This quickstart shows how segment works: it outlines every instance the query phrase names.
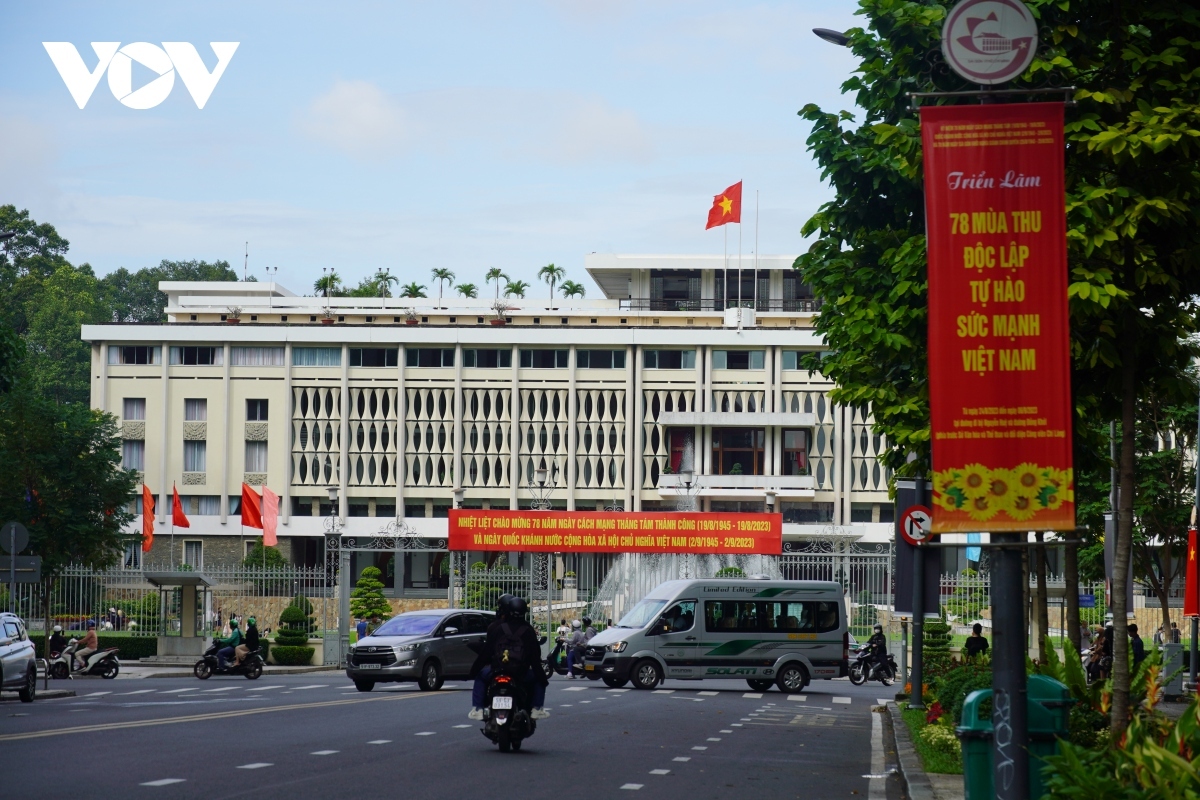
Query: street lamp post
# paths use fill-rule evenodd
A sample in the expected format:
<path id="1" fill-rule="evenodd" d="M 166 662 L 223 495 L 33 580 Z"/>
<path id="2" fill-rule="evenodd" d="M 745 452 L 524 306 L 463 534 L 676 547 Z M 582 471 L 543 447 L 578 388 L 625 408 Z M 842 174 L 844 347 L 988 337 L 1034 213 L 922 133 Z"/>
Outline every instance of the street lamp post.
<path id="1" fill-rule="evenodd" d="M 338 588 L 339 638 L 338 636 L 339 650 L 338 664 L 343 664 L 349 651 L 349 646 L 350 576 L 350 550 L 340 546 L 340 538 L 342 534 L 342 525 L 338 511 L 338 487 L 330 486 L 327 491 L 331 506 L 331 513 L 326 519 L 324 527 L 328 536 L 339 537 L 339 560 L 337 584 Z"/>

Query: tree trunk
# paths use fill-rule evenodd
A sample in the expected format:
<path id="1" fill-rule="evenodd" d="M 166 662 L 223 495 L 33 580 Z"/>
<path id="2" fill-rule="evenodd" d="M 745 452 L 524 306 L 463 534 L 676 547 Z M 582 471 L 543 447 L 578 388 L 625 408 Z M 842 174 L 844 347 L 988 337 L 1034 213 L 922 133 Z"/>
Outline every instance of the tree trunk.
<path id="1" fill-rule="evenodd" d="M 1162 612 L 1162 620 L 1163 642 L 1166 643 L 1170 641 L 1171 620 L 1170 615 L 1169 600 L 1173 581 L 1174 565 L 1172 558 L 1171 547 L 1169 543 L 1165 542 L 1162 546 L 1160 558 L 1161 572 L 1160 590 L 1158 594 Z"/>
<path id="2" fill-rule="evenodd" d="M 1082 646 L 1079 594 L 1078 555 L 1076 544 L 1066 544 L 1064 550 L 1064 578 L 1066 597 L 1066 618 L 1067 634 L 1076 654 L 1080 653 Z M 1078 530 L 1072 534 L 1067 534 L 1073 539 L 1078 538 Z"/>
<path id="3" fill-rule="evenodd" d="M 42 585 L 43 593 L 44 629 L 44 657 L 49 661 L 50 657 L 51 615 L 52 578 L 48 576 L 43 579 Z"/>
<path id="4" fill-rule="evenodd" d="M 1040 531 L 1034 534 L 1038 545 L 1034 550 L 1037 591 L 1035 606 L 1039 640 L 1036 644 L 1039 663 L 1043 664 L 1047 663 L 1048 657 L 1046 646 L 1049 625 L 1048 610 L 1046 560 L 1044 545 L 1044 533 Z"/>
<path id="5" fill-rule="evenodd" d="M 1031 629 L 1031 605 L 1032 599 L 1029 585 L 1031 572 L 1030 549 L 1026 547 L 1021 550 L 1022 567 L 1021 576 L 1021 589 L 1023 601 L 1023 639 L 1025 643 L 1025 654 L 1028 656 L 1033 644 L 1030 639 Z"/>
<path id="6" fill-rule="evenodd" d="M 1130 707 L 1130 663 L 1127 618 L 1126 596 L 1132 547 L 1133 507 L 1135 485 L 1135 441 L 1136 365 L 1132 330 L 1127 330 L 1122 345 L 1122 385 L 1121 438 L 1119 460 L 1119 491 L 1112 582 L 1113 638 L 1113 694 L 1111 710 L 1112 745 L 1117 746 L 1129 721 Z"/>

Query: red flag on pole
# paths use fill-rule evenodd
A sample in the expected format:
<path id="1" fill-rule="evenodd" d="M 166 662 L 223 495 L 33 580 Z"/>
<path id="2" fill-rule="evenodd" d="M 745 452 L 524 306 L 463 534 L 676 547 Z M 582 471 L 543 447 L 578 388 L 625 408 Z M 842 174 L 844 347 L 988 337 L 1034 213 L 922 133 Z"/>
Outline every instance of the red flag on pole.
<path id="1" fill-rule="evenodd" d="M 1183 616 L 1200 616 L 1200 576 L 1197 559 L 1198 540 L 1197 527 L 1189 527 L 1188 536 L 1185 590 Z"/>
<path id="2" fill-rule="evenodd" d="M 713 205 L 709 212 L 706 229 L 732 223 L 740 223 L 740 216 L 742 200 L 742 182 L 741 181 L 729 187 L 722 193 L 714 196 Z"/>
<path id="3" fill-rule="evenodd" d="M 148 487 L 143 483 L 142 495 L 143 505 L 142 535 L 143 533 L 142 552 L 149 552 L 152 548 L 154 536 L 154 527 L 155 501 L 154 496 Z"/>
<path id="4" fill-rule="evenodd" d="M 172 517 L 172 524 L 176 527 L 190 528 L 190 523 L 182 508 L 181 500 L 176 487 L 173 484 Z"/>
<path id="5" fill-rule="evenodd" d="M 261 497 L 247 484 L 243 483 L 240 512 L 241 516 L 241 526 L 262 529 L 263 527 L 261 504 Z"/>
<path id="6" fill-rule="evenodd" d="M 278 520 L 279 506 L 279 496 L 264 486 L 262 496 L 263 547 L 277 545 L 276 533 Z"/>

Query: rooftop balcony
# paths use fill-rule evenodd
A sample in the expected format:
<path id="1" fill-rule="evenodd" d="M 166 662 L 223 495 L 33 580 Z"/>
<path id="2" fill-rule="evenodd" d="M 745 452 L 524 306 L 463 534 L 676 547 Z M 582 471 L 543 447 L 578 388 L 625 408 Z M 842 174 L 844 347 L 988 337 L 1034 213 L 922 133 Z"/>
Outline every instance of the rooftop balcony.
<path id="1" fill-rule="evenodd" d="M 777 498 L 787 500 L 812 500 L 815 496 L 815 479 L 811 476 L 717 475 L 704 475 L 698 474 L 693 477 L 692 491 L 696 496 L 720 499 L 765 500 L 767 491 L 773 492 Z M 690 493 L 682 484 L 681 476 L 677 474 L 665 474 L 660 476 L 657 487 L 659 495 L 663 497 L 685 496 Z"/>

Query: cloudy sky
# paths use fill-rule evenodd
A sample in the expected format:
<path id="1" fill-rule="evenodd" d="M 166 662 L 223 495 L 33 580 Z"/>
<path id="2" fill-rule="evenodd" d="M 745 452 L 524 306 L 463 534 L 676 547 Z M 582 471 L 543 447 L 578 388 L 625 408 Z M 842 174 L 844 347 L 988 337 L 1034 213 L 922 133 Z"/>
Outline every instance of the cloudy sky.
<path id="1" fill-rule="evenodd" d="M 838 89 L 853 67 L 848 51 L 815 39 L 809 29 L 857 25 L 851 0 L 793 0 L 775 3 L 633 1 L 444 2 L 137 3 L 9 2 L 0 31 L 0 204 L 11 203 L 52 224 L 71 242 L 70 258 L 91 263 L 98 273 L 152 265 L 163 259 L 226 259 L 241 268 L 244 242 L 249 241 L 251 273 L 279 266 L 279 282 L 306 293 L 324 266 L 333 266 L 351 283 L 380 267 L 427 284 L 429 269 L 445 266 L 478 285 L 491 265 L 531 282 L 538 266 L 554 261 L 597 294 L 582 269 L 586 252 L 720 253 L 723 233 L 703 230 L 712 195 L 741 178 L 747 187 L 743 251 L 754 250 L 753 193 L 761 194 L 760 251 L 792 254 L 802 249 L 799 226 L 829 194 L 804 148 L 807 127 L 795 114 L 808 101 L 832 110 L 851 107 Z M 218 62 L 209 42 L 240 42 L 204 108 L 199 110 L 177 70 L 172 91 L 153 109 L 131 109 L 117 100 L 106 73 L 81 111 L 41 43 L 72 42 L 89 71 L 98 65 L 90 42 L 191 42 L 210 71 Z M 134 59 L 131 87 L 134 91 L 158 76 Z"/>

